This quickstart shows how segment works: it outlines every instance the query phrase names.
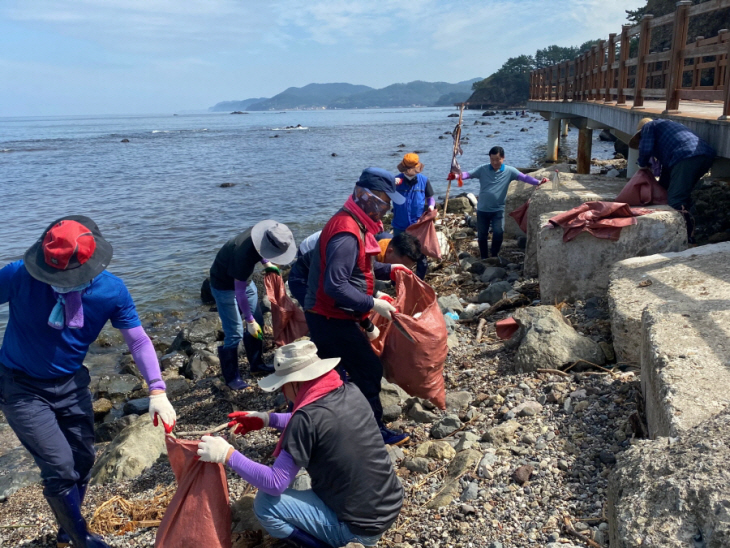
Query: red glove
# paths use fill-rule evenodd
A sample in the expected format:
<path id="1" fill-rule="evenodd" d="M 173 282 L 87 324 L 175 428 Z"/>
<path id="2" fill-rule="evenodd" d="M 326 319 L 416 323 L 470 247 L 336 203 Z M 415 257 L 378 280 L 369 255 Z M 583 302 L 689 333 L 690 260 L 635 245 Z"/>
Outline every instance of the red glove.
<path id="1" fill-rule="evenodd" d="M 405 272 L 411 275 L 414 273 L 408 268 L 401 264 L 394 264 L 391 266 L 390 277 L 391 281 L 395 281 L 395 277 L 396 272 L 400 271 Z"/>
<path id="2" fill-rule="evenodd" d="M 228 428 L 234 428 L 234 433 L 240 435 L 244 435 L 250 431 L 259 430 L 269 425 L 269 417 L 268 413 L 240 411 L 231 413 L 227 416 L 232 420 L 227 424 Z"/>
<path id="3" fill-rule="evenodd" d="M 447 177 L 447 180 L 451 181 L 456 179 L 456 174 L 455 174 L 452 172 L 450 172 Z"/>
<path id="4" fill-rule="evenodd" d="M 546 177 L 545 177 L 541 179 L 538 186 L 547 183 L 551 181 Z"/>

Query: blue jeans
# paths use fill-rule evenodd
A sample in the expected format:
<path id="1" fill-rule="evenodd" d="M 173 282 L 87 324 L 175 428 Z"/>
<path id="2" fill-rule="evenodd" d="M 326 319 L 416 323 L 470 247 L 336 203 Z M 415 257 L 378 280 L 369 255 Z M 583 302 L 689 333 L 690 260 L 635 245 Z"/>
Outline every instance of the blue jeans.
<path id="1" fill-rule="evenodd" d="M 489 257 L 489 253 L 488 236 L 491 224 L 492 235 L 491 256 L 497 257 L 503 241 L 504 227 L 504 209 L 494 212 L 489 212 L 477 211 L 477 225 L 478 241 L 481 259 L 485 259 Z"/>
<path id="2" fill-rule="evenodd" d="M 224 348 L 238 347 L 239 343 L 243 340 L 245 350 L 250 365 L 258 365 L 263 364 L 263 341 L 252 337 L 244 328 L 235 295 L 235 290 L 218 290 L 211 285 L 210 289 L 216 303 L 224 334 Z M 256 321 L 263 327 L 263 316 L 258 301 L 258 292 L 255 284 L 251 281 L 246 288 L 247 299 Z"/>
<path id="3" fill-rule="evenodd" d="M 94 418 L 90 392 L 88 388 L 90 380 L 89 371 L 81 366 L 75 373 L 54 379 L 38 379 L 0 365 L 0 408 L 20 441 L 33 457 L 40 470 L 44 486 L 44 495 L 52 497 L 62 495 L 75 486 L 88 483 L 95 456 L 94 439 Z"/>
<path id="4" fill-rule="evenodd" d="M 282 539 L 289 537 L 295 528 L 306 532 L 324 542 L 336 547 L 344 546 L 350 542 L 358 542 L 366 546 L 375 546 L 381 535 L 371 536 L 362 536 L 352 533 L 346 523 L 339 521 L 335 513 L 311 490 L 300 491 L 288 489 L 279 496 L 269 495 L 259 490 L 255 498 L 254 511 L 261 524 L 272 537 Z"/>

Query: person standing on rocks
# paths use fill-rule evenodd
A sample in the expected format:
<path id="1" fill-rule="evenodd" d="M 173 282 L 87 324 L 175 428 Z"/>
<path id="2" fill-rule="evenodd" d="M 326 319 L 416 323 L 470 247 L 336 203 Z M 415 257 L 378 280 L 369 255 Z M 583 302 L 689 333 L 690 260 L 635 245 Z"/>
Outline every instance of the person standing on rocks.
<path id="1" fill-rule="evenodd" d="M 372 311 L 389 320 L 395 308 L 385 299 L 374 293 L 374 279 L 393 279 L 396 271 L 401 270 L 411 274 L 411 270 L 400 264 L 388 265 L 376 264 L 377 270 L 373 269 L 373 259 L 382 252 L 374 236 L 383 231 L 382 218 L 390 208 L 391 199 L 395 204 L 405 204 L 405 198 L 397 192 L 393 175 L 386 170 L 371 167 L 363 171 L 352 194 L 341 209 L 326 224 L 316 245 L 309 272 L 307 292 L 304 305 L 305 315 L 312 342 L 316 343 L 320 358 L 341 358 L 341 365 L 369 402 L 385 444 L 401 444 L 408 440 L 408 435 L 387 429 L 383 422 L 383 409 L 379 398 L 383 368 L 360 324 Z"/>
<path id="2" fill-rule="evenodd" d="M 398 193 L 404 196 L 405 202 L 399 205 L 393 205 L 393 217 L 392 224 L 394 236 L 403 233 L 410 226 L 418 221 L 426 209 L 435 210 L 435 201 L 433 189 L 428 178 L 422 174 L 423 166 L 416 153 L 406 153 L 397 167 L 399 173 L 396 177 L 396 188 Z M 417 265 L 416 274 L 420 279 L 424 279 L 428 268 L 427 258 L 423 255 Z"/>
<path id="3" fill-rule="evenodd" d="M 258 263 L 265 265 L 264 272 L 280 273 L 277 264 L 286 265 L 295 258 L 297 248 L 292 233 L 287 226 L 272 220 L 264 220 L 231 239 L 221 247 L 210 270 L 210 288 L 216 303 L 224 334 L 224 344 L 218 347 L 218 353 L 224 378 L 228 386 L 236 391 L 249 387 L 241 378 L 238 363 L 238 344 L 243 341 L 251 373 L 269 373 L 273 370 L 263 362 L 263 334 L 260 325 L 264 322 L 258 299 L 258 291 L 251 278 Z M 244 332 L 243 319 L 247 325 Z"/>
<path id="4" fill-rule="evenodd" d="M 397 519 L 403 502 L 403 491 L 367 402 L 356 385 L 343 383 L 335 368 L 340 358 L 319 359 L 316 346 L 310 341 L 298 341 L 275 350 L 275 373 L 259 381 L 262 390 L 269 392 L 280 389 L 293 406 L 292 413 L 235 412 L 229 415 L 234 433 L 244 435 L 251 431 L 269 427 L 283 431 L 274 452 L 276 459 L 271 467 L 253 462 L 237 451 L 222 437 L 204 436 L 197 448 L 201 461 L 226 464 L 257 489 L 253 512 L 269 535 L 299 547 L 312 548 L 342 547 L 352 542 L 374 547 L 382 535 Z M 311 479 L 311 489 L 299 490 L 288 488 L 301 468 L 305 468 Z"/>
<path id="5" fill-rule="evenodd" d="M 668 205 L 681 212 L 685 219 L 689 243 L 694 243 L 694 220 L 689 212 L 691 205 L 691 194 L 695 185 L 710 168 L 716 155 L 715 151 L 710 145 L 693 133 L 685 126 L 672 120 L 644 118 L 639 122 L 636 132 L 629 142 L 629 147 L 639 151 L 638 166 L 653 173 L 651 164 L 659 164 L 661 171 L 658 183 L 668 191 Z"/>
<path id="6" fill-rule="evenodd" d="M 536 186 L 548 182 L 547 178 L 539 180 L 522 173 L 517 169 L 504 163 L 505 159 L 505 152 L 502 147 L 496 146 L 490 149 L 489 154 L 490 162 L 479 166 L 475 170 L 463 172 L 461 179 L 479 179 L 480 187 L 477 208 L 477 230 L 480 255 L 481 260 L 489 257 L 489 246 L 488 235 L 491 226 L 492 233 L 491 256 L 497 258 L 503 241 L 504 227 L 504 218 L 506 198 L 510 183 L 516 180 Z M 457 178 L 455 173 L 449 173 L 447 180 L 453 180 Z"/>
<path id="7" fill-rule="evenodd" d="M 67 216 L 53 222 L 20 260 L 7 265 L 0 270 L 0 303 L 9 303 L 9 318 L 0 353 L 0 407 L 12 429 L 39 466 L 44 487 L 44 494 L 61 528 L 57 536 L 58 546 L 66 546 L 71 542 L 77 548 L 103 548 L 108 546 L 102 539 L 89 532 L 81 510 L 95 456 L 94 441 L 94 416 L 89 388 L 90 376 L 83 362 L 91 343 L 95 341 L 107 321 L 120 330 L 150 391 L 149 411 L 156 427 L 161 420 L 166 432 L 171 432 L 176 420 L 175 411 L 167 398 L 155 349 L 142 326 L 133 301 L 123 281 L 105 270 L 112 257 L 113 249 L 90 218 L 83 216 Z"/>

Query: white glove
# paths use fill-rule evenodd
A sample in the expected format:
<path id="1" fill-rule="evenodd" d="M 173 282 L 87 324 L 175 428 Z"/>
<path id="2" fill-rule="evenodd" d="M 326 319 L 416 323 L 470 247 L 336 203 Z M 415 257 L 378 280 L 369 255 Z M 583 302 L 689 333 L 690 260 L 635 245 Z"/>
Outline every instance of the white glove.
<path id="1" fill-rule="evenodd" d="M 366 331 L 367 336 L 370 341 L 374 340 L 378 338 L 380 334 L 380 330 L 377 326 L 373 325 L 373 330 L 369 332 Z"/>
<path id="2" fill-rule="evenodd" d="M 246 325 L 248 333 L 255 338 L 259 339 L 263 339 L 263 336 L 261 328 L 258 323 L 254 320 L 253 322 L 246 322 Z"/>
<path id="3" fill-rule="evenodd" d="M 201 442 L 199 443 L 197 453 L 201 461 L 225 464 L 227 460 L 228 451 L 233 447 L 224 438 L 205 435 L 201 438 Z"/>
<path id="4" fill-rule="evenodd" d="M 166 434 L 172 432 L 176 422 L 176 413 L 165 393 L 165 392 L 149 396 L 149 411 L 150 415 L 153 419 L 154 426 L 158 426 L 158 417 L 162 421 Z"/>
<path id="5" fill-rule="evenodd" d="M 391 312 L 395 312 L 397 309 L 385 300 L 380 298 L 374 298 L 372 311 L 373 310 L 378 314 L 388 320 L 392 320 Z"/>

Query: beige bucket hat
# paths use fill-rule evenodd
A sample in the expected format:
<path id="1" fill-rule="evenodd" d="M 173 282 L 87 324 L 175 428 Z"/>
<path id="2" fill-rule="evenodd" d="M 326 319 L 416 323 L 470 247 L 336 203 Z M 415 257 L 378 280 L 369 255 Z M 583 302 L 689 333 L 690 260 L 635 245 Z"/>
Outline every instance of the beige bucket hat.
<path id="1" fill-rule="evenodd" d="M 274 391 L 289 382 L 303 382 L 315 379 L 334 369 L 340 361 L 340 358 L 322 359 L 318 358 L 316 345 L 307 339 L 279 347 L 275 352 L 274 359 L 274 373 L 258 381 L 259 387 L 263 390 L 269 392 Z"/>
<path id="2" fill-rule="evenodd" d="M 641 136 L 641 131 L 644 125 L 654 120 L 651 118 L 644 118 L 640 120 L 637 126 L 636 132 L 629 141 L 628 146 L 633 149 L 638 149 L 639 147 Z"/>

